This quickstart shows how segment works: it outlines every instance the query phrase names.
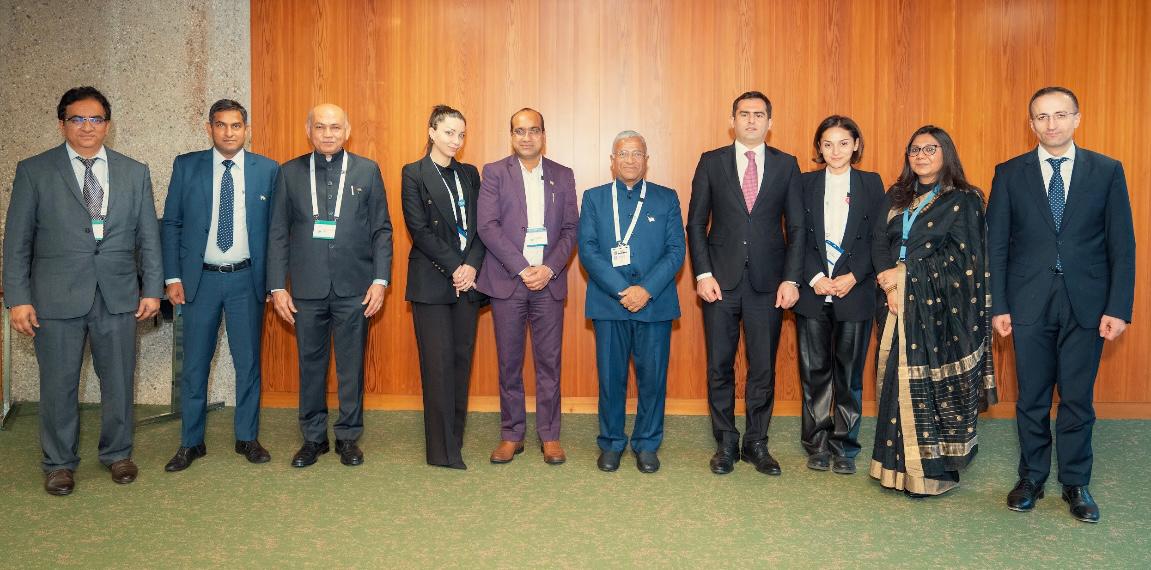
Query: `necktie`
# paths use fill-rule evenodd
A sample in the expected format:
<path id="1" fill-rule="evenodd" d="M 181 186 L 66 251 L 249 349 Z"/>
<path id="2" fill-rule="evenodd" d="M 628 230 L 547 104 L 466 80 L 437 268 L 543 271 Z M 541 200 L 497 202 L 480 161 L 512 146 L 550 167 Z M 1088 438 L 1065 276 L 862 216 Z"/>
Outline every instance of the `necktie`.
<path id="1" fill-rule="evenodd" d="M 742 182 L 742 190 L 747 208 L 750 213 L 753 208 L 758 192 L 758 171 L 755 159 L 756 153 L 750 150 L 744 153 L 748 160 L 748 165 L 745 171 Z"/>
<path id="2" fill-rule="evenodd" d="M 1065 187 L 1061 172 L 1061 163 L 1069 159 L 1065 157 L 1060 158 L 1052 158 L 1046 159 L 1052 167 L 1053 173 L 1049 182 L 1048 189 L 1049 202 L 1057 231 L 1061 230 L 1062 219 L 1064 214 L 1065 204 Z M 1056 270 L 1062 270 L 1061 260 L 1057 254 Z"/>
<path id="3" fill-rule="evenodd" d="M 225 171 L 222 176 L 220 197 L 219 216 L 216 243 L 221 252 L 226 252 L 232 247 L 234 240 L 234 182 L 230 169 L 235 163 L 231 160 L 225 160 L 221 163 L 225 166 Z"/>
<path id="4" fill-rule="evenodd" d="M 93 171 L 93 165 L 97 159 L 95 158 L 87 158 L 77 157 L 85 167 L 83 190 L 83 196 L 85 203 L 90 215 L 93 219 L 101 218 L 101 213 L 103 201 L 103 190 Z"/>

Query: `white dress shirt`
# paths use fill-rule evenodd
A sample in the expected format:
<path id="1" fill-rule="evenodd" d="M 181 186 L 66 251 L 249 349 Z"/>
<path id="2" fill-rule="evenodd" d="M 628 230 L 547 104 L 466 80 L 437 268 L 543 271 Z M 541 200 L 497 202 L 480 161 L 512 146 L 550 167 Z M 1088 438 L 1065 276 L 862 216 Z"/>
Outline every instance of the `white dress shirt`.
<path id="1" fill-rule="evenodd" d="M 105 199 L 107 199 L 109 190 L 109 174 L 107 154 L 105 147 L 101 146 L 94 158 L 98 159 L 93 163 L 92 170 L 104 193 Z M 68 153 L 71 165 L 79 187 L 82 190 L 84 186 L 85 170 L 84 164 L 78 159 L 83 158 L 69 144 L 65 143 L 66 149 Z"/>
<path id="2" fill-rule="evenodd" d="M 1071 179 L 1076 156 L 1076 147 L 1073 142 L 1062 157 L 1056 157 L 1049 152 L 1040 144 L 1037 149 L 1045 192 L 1049 192 L 1050 181 L 1054 171 L 1050 163 L 1046 161 L 1050 158 L 1067 158 L 1068 160 L 1061 163 L 1061 173 L 1064 185 L 1064 200 L 1065 204 L 1069 194 Z"/>
<path id="3" fill-rule="evenodd" d="M 528 227 L 543 227 L 545 218 L 545 190 L 544 186 L 542 162 L 542 157 L 534 169 L 528 170 L 520 160 L 521 171 L 524 183 Z M 531 266 L 542 265 L 544 252 L 547 246 L 541 247 L 531 247 L 524 245 L 524 256 Z"/>
<path id="4" fill-rule="evenodd" d="M 204 253 L 204 262 L 213 265 L 224 265 L 238 263 L 250 258 L 250 253 L 246 223 L 246 209 L 244 167 L 245 152 L 242 148 L 231 159 L 234 163 L 231 169 L 234 190 L 233 195 L 233 224 L 234 234 L 232 247 L 226 252 L 221 251 L 217 244 L 219 217 L 221 209 L 221 183 L 225 169 L 223 162 L 225 158 L 214 147 L 212 151 L 213 169 L 212 194 L 212 211 L 209 234 Z"/>
<path id="5" fill-rule="evenodd" d="M 849 203 L 851 168 L 841 174 L 833 174 L 829 169 L 825 169 L 824 210 L 824 238 L 842 247 L 840 242 L 843 238 L 846 227 L 849 211 Z M 808 282 L 812 286 L 825 276 L 830 276 L 835 263 L 839 257 L 839 253 L 829 245 L 825 245 L 828 270 L 817 274 Z M 825 302 L 832 302 L 832 296 L 825 296 Z"/>

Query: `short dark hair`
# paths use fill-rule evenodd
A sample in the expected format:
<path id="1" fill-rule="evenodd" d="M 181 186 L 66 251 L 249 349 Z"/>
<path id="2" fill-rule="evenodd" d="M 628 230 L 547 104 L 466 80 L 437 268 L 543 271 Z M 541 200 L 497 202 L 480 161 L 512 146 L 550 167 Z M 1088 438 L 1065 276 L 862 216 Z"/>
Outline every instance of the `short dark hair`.
<path id="1" fill-rule="evenodd" d="M 842 128 L 848 131 L 851 135 L 858 143 L 858 148 L 853 151 L 850 162 L 852 164 L 858 163 L 861 159 L 864 148 L 864 141 L 858 126 L 852 119 L 846 116 L 837 115 L 833 115 L 824 119 L 817 128 L 813 141 L 814 152 L 813 161 L 819 164 L 825 164 L 825 160 L 822 156 L 821 147 L 821 138 L 825 131 L 831 128 Z"/>
<path id="2" fill-rule="evenodd" d="M 967 181 L 954 141 L 946 131 L 934 125 L 926 125 L 916 130 L 909 138 L 903 154 L 904 164 L 901 174 L 889 191 L 893 210 L 901 210 L 907 208 L 913 201 L 916 196 L 915 189 L 918 182 L 918 175 L 912 170 L 907 152 L 915 138 L 924 134 L 932 136 L 940 145 L 938 152 L 942 152 L 942 164 L 937 182 L 941 194 L 952 191 L 961 191 L 974 192 L 983 198 L 982 192 Z"/>
<path id="3" fill-rule="evenodd" d="M 1048 86 L 1040 89 L 1033 94 L 1029 101 L 1028 108 L 1029 115 L 1031 111 L 1031 107 L 1035 100 L 1043 96 L 1051 94 L 1063 94 L 1068 96 L 1072 101 L 1075 108 L 1075 112 L 1079 113 L 1079 103 L 1075 94 L 1068 88 L 1060 86 Z"/>
<path id="4" fill-rule="evenodd" d="M 104 119 L 109 120 L 112 118 L 111 107 L 107 98 L 97 89 L 91 86 L 81 86 L 70 89 L 64 93 L 59 102 L 57 108 L 57 114 L 58 120 L 63 121 L 66 119 L 66 110 L 68 106 L 76 102 L 86 100 L 95 100 L 102 104 L 104 111 Z"/>
<path id="5" fill-rule="evenodd" d="M 768 97 L 761 92 L 757 91 L 749 91 L 742 94 L 735 99 L 732 104 L 732 117 L 734 118 L 740 101 L 751 99 L 759 99 L 765 102 L 767 117 L 769 120 L 772 116 L 772 105 Z"/>
<path id="6" fill-rule="evenodd" d="M 540 127 L 541 131 L 546 131 L 544 124 L 544 120 L 543 115 L 539 111 L 529 107 L 524 107 L 514 113 L 509 119 L 510 130 L 514 130 L 514 125 L 512 122 L 515 116 L 523 112 L 528 111 L 536 113 L 540 120 Z"/>
<path id="7" fill-rule="evenodd" d="M 210 109 L 208 119 L 209 123 L 213 122 L 216 114 L 225 111 L 239 111 L 245 124 L 248 122 L 248 114 L 246 109 L 240 102 L 230 99 L 221 99 L 212 104 Z"/>
<path id="8" fill-rule="evenodd" d="M 434 129 L 444 120 L 449 117 L 453 118 L 457 118 L 466 124 L 466 120 L 460 111 L 447 105 L 440 104 L 434 106 L 428 120 L 428 127 Z M 432 139 L 428 137 L 425 153 L 429 153 L 433 145 Z"/>

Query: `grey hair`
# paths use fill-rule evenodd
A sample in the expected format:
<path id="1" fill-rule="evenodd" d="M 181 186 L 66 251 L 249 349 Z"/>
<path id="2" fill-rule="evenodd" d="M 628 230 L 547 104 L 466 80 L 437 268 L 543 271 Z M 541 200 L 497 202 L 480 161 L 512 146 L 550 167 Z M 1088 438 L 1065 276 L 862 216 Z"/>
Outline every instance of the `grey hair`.
<path id="1" fill-rule="evenodd" d="M 645 155 L 647 151 L 646 139 L 639 133 L 633 130 L 625 130 L 617 134 L 613 141 L 612 148 L 614 149 L 615 147 L 620 141 L 631 138 L 639 138 L 643 144 Z"/>

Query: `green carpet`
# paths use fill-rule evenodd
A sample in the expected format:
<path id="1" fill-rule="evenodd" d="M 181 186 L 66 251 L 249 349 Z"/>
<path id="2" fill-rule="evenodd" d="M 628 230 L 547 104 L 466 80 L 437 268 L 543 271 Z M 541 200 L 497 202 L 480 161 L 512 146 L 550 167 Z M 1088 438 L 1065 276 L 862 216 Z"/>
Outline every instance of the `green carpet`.
<path id="1" fill-rule="evenodd" d="M 367 412 L 363 467 L 343 467 L 333 452 L 308 469 L 292 469 L 288 462 L 300 442 L 293 410 L 264 410 L 261 440 L 274 456 L 271 464 L 250 465 L 232 451 L 232 409 L 209 414 L 206 456 L 183 473 L 165 474 L 163 466 L 179 444 L 178 421 L 137 428 L 135 458 L 142 471 L 136 484 L 116 486 L 96 459 L 98 409 L 85 409 L 82 420 L 81 464 L 75 494 L 60 499 L 43 492 L 35 406 L 26 406 L 0 437 L 0 556 L 4 567 L 166 568 L 225 567 L 293 568 L 562 567 L 794 567 L 1146 568 L 1151 566 L 1151 486 L 1137 482 L 1151 472 L 1151 456 L 1145 451 L 1151 421 L 1098 421 L 1095 432 L 1095 474 L 1090 488 L 1102 507 L 1102 523 L 1090 526 L 1070 518 L 1053 477 L 1036 511 L 1024 515 L 1006 510 L 1003 499 L 1015 480 L 1015 422 L 989 419 L 980 423 L 981 452 L 958 489 L 942 497 L 917 500 L 881 488 L 863 472 L 851 477 L 807 470 L 798 440 L 799 418 L 777 418 L 771 427 L 772 450 L 785 469 L 782 477 L 767 477 L 740 462 L 731 476 L 713 476 L 706 465 L 713 450 L 707 417 L 668 417 L 660 473 L 640 475 L 629 453 L 619 472 L 608 474 L 596 470 L 595 415 L 565 415 L 563 438 L 570 459 L 564 466 L 545 466 L 534 441 L 511 465 L 488 464 L 487 456 L 498 437 L 498 414 L 478 413 L 471 415 L 464 454 L 470 470 L 458 472 L 424 465 L 421 414 L 414 412 Z M 863 427 L 865 467 L 875 420 L 867 418 Z"/>

